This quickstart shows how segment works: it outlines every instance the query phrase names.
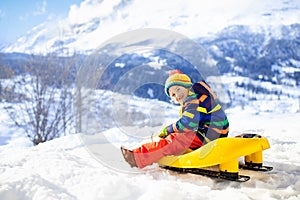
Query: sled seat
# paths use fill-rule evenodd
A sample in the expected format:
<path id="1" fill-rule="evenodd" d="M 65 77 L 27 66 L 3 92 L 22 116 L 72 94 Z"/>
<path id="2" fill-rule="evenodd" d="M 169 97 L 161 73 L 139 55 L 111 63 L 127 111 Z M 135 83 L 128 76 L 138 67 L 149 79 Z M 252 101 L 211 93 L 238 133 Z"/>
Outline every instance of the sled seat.
<path id="1" fill-rule="evenodd" d="M 263 151 L 271 147 L 267 139 L 261 136 L 257 137 L 244 137 L 242 134 L 241 136 L 232 138 L 229 137 L 225 138 L 220 138 L 211 142 L 210 142 L 198 149 L 181 155 L 176 155 L 166 156 L 159 160 L 158 164 L 163 167 L 188 168 L 202 168 L 214 166 L 218 165 L 220 171 L 223 172 L 237 174 L 239 169 L 239 158 L 244 156 L 246 165 L 255 165 L 262 166 L 263 160 Z"/>

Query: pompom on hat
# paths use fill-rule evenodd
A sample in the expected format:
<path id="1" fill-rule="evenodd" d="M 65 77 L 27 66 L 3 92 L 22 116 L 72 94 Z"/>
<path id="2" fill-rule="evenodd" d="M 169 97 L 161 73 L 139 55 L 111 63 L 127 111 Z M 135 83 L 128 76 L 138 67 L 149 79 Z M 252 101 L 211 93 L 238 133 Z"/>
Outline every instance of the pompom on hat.
<path id="1" fill-rule="evenodd" d="M 170 97 L 169 92 L 169 88 L 172 86 L 177 85 L 182 86 L 188 88 L 192 86 L 192 83 L 190 78 L 185 74 L 184 74 L 179 70 L 172 70 L 169 72 L 169 76 L 165 83 L 165 91 L 166 95 Z"/>

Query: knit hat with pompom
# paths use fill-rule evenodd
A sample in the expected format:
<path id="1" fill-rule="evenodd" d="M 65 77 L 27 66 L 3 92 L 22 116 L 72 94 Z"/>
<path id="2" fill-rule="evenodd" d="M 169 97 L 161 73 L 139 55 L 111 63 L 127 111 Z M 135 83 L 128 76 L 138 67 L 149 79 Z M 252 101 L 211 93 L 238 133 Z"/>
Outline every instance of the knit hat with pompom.
<path id="1" fill-rule="evenodd" d="M 172 70 L 169 72 L 169 76 L 165 83 L 165 91 L 166 95 L 170 97 L 169 92 L 169 88 L 172 86 L 177 85 L 182 86 L 188 88 L 192 86 L 192 83 L 190 78 L 185 74 L 184 74 L 179 70 Z"/>

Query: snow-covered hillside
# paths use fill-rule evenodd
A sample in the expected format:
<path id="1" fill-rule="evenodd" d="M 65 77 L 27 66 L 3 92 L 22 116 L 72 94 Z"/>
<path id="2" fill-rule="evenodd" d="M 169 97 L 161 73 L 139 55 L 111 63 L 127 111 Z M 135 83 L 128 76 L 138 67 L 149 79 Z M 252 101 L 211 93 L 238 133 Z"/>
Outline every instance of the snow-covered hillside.
<path id="1" fill-rule="evenodd" d="M 246 0 L 242 1 L 234 0 L 227 0 L 215 2 L 208 0 L 191 0 L 187 1 L 177 0 L 162 1 L 158 0 L 149 1 L 145 0 L 136 0 L 132 1 L 114 0 L 105 1 L 91 0 L 84 0 L 79 6 L 73 5 L 70 9 L 68 17 L 59 21 L 47 21 L 35 27 L 15 43 L 8 46 L 1 51 L 6 52 L 43 53 L 65 49 L 69 52 L 75 51 L 80 52 L 88 52 L 96 48 L 105 41 L 114 36 L 127 31 L 143 28 L 159 28 L 174 31 L 184 35 L 192 39 L 209 36 L 229 26 L 236 25 L 243 25 L 250 26 L 252 30 L 256 32 L 267 31 L 269 36 L 274 37 L 283 34 L 278 30 L 278 26 L 299 23 L 300 15 L 299 8 L 300 0 L 277 0 L 279 1 L 267 0 L 263 1 L 257 0 Z"/>
<path id="2" fill-rule="evenodd" d="M 21 138 L 22 131 L 14 130 L 16 135 L 19 132 L 19 137 L 11 138 L 7 135 L 7 142 L 0 147 L 0 199 L 63 199 L 67 200 L 74 199 L 87 199 L 91 200 L 98 199 L 166 199 L 212 199 L 228 198 L 233 199 L 284 199 L 295 200 L 300 198 L 300 144 L 299 127 L 300 113 L 284 114 L 278 112 L 268 113 L 260 112 L 258 115 L 253 107 L 245 107 L 243 111 L 238 107 L 226 110 L 231 124 L 230 137 L 245 132 L 259 133 L 268 138 L 272 147 L 264 152 L 264 158 L 265 164 L 275 167 L 273 171 L 265 174 L 243 170 L 242 174 L 249 174 L 253 178 L 246 183 L 226 182 L 195 175 L 179 174 L 161 169 L 155 164 L 141 170 L 137 169 L 131 169 L 123 159 L 119 149 L 120 145 L 133 147 L 159 129 L 159 125 L 151 126 L 149 111 L 154 108 L 164 108 L 165 113 L 173 113 L 169 115 L 164 115 L 162 121 L 166 123 L 175 120 L 178 107 L 169 106 L 164 102 L 157 102 L 139 99 L 131 100 L 132 108 L 148 117 L 143 119 L 148 126 L 141 126 L 141 124 L 123 126 L 113 126 L 105 131 L 98 132 L 94 135 L 73 134 L 32 147 Z M 8 132 L 9 128 L 2 125 L 1 130 Z M 159 119 L 159 113 L 153 113 L 157 119 Z M 4 114 L 1 120 L 7 120 Z M 16 138 L 20 141 L 14 143 Z M 1 131 L 2 135 L 6 132 Z"/>

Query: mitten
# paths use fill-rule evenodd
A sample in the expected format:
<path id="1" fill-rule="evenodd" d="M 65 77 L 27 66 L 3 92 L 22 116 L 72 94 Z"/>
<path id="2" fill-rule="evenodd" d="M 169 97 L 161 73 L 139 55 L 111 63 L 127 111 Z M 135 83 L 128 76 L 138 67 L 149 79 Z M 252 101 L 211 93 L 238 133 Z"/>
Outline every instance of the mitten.
<path id="1" fill-rule="evenodd" d="M 167 127 L 165 127 L 158 135 L 158 137 L 163 138 L 167 137 L 168 135 L 167 131 Z"/>

